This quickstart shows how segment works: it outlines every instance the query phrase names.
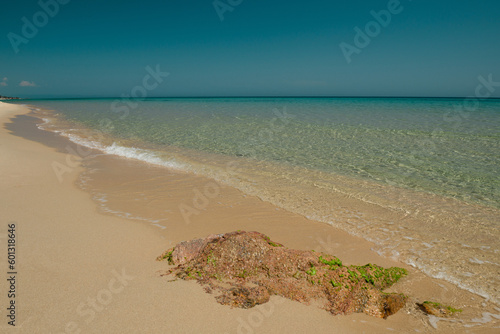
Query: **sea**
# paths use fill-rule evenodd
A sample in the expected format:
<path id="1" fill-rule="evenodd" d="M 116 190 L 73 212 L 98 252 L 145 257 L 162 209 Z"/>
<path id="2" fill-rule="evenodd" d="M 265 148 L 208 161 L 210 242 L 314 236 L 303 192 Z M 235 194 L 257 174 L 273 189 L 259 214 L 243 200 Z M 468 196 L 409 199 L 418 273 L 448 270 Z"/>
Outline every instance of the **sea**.
<path id="1" fill-rule="evenodd" d="M 30 105 L 40 119 L 39 128 L 57 132 L 76 143 L 98 150 L 103 153 L 142 161 L 164 168 L 207 177 L 286 210 L 341 229 L 375 243 L 375 252 L 410 265 L 432 277 L 444 279 L 498 304 L 500 297 L 500 99 L 480 100 L 445 98 L 240 98 L 55 99 L 49 100 L 23 100 L 16 102 Z"/>

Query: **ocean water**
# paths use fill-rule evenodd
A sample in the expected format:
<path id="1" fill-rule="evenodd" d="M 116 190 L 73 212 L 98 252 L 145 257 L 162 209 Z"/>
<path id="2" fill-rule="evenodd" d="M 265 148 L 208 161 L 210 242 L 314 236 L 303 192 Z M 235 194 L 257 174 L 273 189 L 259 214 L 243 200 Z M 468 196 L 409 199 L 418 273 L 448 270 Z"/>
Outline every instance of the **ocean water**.
<path id="1" fill-rule="evenodd" d="M 44 128 L 60 132 L 74 141 L 102 151 L 212 178 L 288 210 L 335 226 L 376 243 L 378 252 L 415 266 L 433 277 L 443 278 L 498 303 L 500 299 L 499 285 L 500 263 L 500 100 L 483 100 L 473 104 L 461 99 L 367 98 L 154 98 L 144 100 L 102 99 L 32 100 L 28 103 L 43 109 Z M 485 280 L 477 281 L 477 274 Z"/>

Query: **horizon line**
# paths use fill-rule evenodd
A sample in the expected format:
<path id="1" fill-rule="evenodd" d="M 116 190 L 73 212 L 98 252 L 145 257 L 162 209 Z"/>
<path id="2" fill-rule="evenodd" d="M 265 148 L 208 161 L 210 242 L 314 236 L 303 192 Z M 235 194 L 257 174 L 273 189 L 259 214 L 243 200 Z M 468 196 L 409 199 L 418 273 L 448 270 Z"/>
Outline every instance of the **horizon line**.
<path id="1" fill-rule="evenodd" d="M 287 95 L 279 96 L 268 96 L 256 95 L 254 96 L 162 96 L 140 97 L 134 98 L 129 96 L 129 99 L 139 100 L 168 98 L 179 99 L 184 98 L 201 99 L 206 98 L 204 99 L 231 98 L 340 98 L 377 98 L 410 99 L 414 98 L 431 99 L 466 99 L 473 98 L 481 100 L 495 100 L 500 99 L 500 97 L 495 97 L 479 98 L 472 96 L 390 96 L 392 95 L 384 96 L 357 96 L 353 95 L 329 96 L 324 95 L 316 96 L 307 96 L 309 95 L 301 96 L 285 96 Z M 93 96 L 79 97 L 74 96 L 70 97 L 52 97 L 28 98 L 15 97 L 16 100 L 39 100 L 48 99 L 52 100 L 57 99 L 122 99 L 122 97 L 114 96 L 107 96 L 103 97 Z"/>

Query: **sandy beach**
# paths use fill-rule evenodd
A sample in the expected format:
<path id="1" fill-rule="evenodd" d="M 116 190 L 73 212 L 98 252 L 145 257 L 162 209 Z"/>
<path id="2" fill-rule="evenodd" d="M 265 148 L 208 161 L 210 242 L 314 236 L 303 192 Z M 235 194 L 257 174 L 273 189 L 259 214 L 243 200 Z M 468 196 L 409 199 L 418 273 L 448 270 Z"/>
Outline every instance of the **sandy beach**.
<path id="1" fill-rule="evenodd" d="M 1 215 L 0 236 L 4 246 L 7 239 L 9 224 L 16 224 L 15 327 L 8 325 L 8 300 L 4 284 L 8 276 L 6 247 L 2 246 L 1 265 L 1 331 L 11 333 L 329 333 L 386 333 L 392 331 L 402 333 L 422 332 L 441 333 L 494 333 L 498 331 L 500 310 L 480 297 L 446 282 L 430 278 L 412 268 L 378 255 L 371 250 L 371 243 L 324 224 L 311 221 L 299 215 L 288 213 L 258 199 L 243 195 L 238 190 L 221 186 L 216 200 L 212 201 L 188 225 L 177 212 L 169 224 L 156 225 L 101 212 L 89 194 L 75 184 L 85 169 L 80 164 L 80 157 L 67 154 L 68 141 L 54 134 L 36 129 L 28 107 L 0 102 L 0 209 Z M 385 320 L 358 314 L 334 317 L 314 305 L 306 306 L 274 295 L 269 303 L 245 310 L 220 305 L 196 283 L 183 281 L 170 282 L 160 275 L 168 265 L 154 260 L 165 250 L 182 241 L 217 233 L 231 232 L 238 229 L 260 231 L 291 248 L 328 251 L 350 264 L 376 263 L 383 266 L 398 266 L 407 268 L 411 273 L 388 291 L 404 293 L 420 300 L 435 300 L 464 310 L 458 318 L 441 320 L 427 316 L 411 305 Z M 164 184 L 177 185 L 163 189 L 178 206 L 192 199 L 193 188 L 203 189 L 210 179 L 151 168 L 148 173 L 137 173 L 148 164 L 104 155 L 99 164 L 130 180 L 127 186 L 140 188 L 144 193 L 155 193 L 158 189 L 148 189 L 147 177 L 165 177 Z M 60 180 L 54 171 L 54 162 L 71 167 Z"/>

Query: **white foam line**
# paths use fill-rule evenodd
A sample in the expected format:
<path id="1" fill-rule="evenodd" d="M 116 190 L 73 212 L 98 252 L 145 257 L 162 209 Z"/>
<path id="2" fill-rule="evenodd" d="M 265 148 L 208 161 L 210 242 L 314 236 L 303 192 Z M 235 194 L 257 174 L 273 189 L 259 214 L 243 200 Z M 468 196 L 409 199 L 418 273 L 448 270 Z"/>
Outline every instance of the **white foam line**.
<path id="1" fill-rule="evenodd" d="M 114 155 L 132 159 L 138 160 L 152 164 L 165 167 L 183 171 L 192 171 L 191 167 L 185 164 L 177 162 L 173 159 L 165 160 L 159 157 L 153 152 L 148 150 L 131 147 L 127 147 L 116 144 L 115 141 L 111 146 L 106 146 L 99 142 L 88 140 L 69 132 L 74 129 L 67 131 L 54 131 L 66 137 L 74 143 L 89 148 L 98 150 L 106 154 Z"/>
<path id="2" fill-rule="evenodd" d="M 103 150 L 105 153 L 124 157 L 144 161 L 153 164 L 175 169 L 180 170 L 189 170 L 188 166 L 173 160 L 167 161 L 157 156 L 152 152 L 147 150 L 130 147 L 126 147 L 118 145 L 114 143 L 110 146 L 106 146 Z"/>

